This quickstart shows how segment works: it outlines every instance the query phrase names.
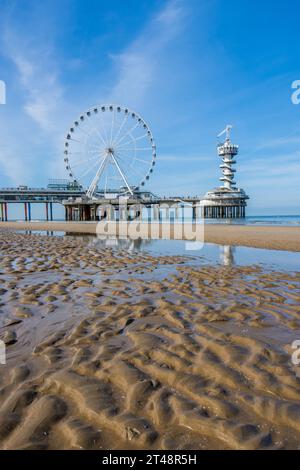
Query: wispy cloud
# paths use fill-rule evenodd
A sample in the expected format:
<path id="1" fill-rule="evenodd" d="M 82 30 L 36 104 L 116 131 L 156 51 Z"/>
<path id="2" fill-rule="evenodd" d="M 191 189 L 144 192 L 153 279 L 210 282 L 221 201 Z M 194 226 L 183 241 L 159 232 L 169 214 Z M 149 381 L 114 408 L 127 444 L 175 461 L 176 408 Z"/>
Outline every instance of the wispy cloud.
<path id="1" fill-rule="evenodd" d="M 21 184 L 44 185 L 49 177 L 53 175 L 65 177 L 62 155 L 63 137 L 66 125 L 64 121 L 65 115 L 68 108 L 65 97 L 65 90 L 60 62 L 61 56 L 55 45 L 56 33 L 54 26 L 56 20 L 54 16 L 49 14 L 47 19 L 48 6 L 29 1 L 26 9 L 18 9 L 16 2 L 7 3 L 3 9 L 0 21 L 0 35 L 1 51 L 0 60 L 4 61 L 10 73 L 8 84 L 10 99 L 4 113 L 5 120 L 3 124 L 1 134 L 5 134 L 5 145 L 0 150 L 0 158 L 5 161 L 6 155 L 10 155 L 10 165 L 2 165 L 5 171 L 5 175 L 14 183 Z"/>
<path id="2" fill-rule="evenodd" d="M 292 135 L 295 134 L 300 134 L 300 129 L 299 129 L 291 135 L 283 137 L 274 138 L 269 140 L 264 141 L 256 147 L 256 151 L 258 151 L 264 149 L 270 149 L 279 148 L 283 146 L 296 144 L 296 145 L 300 144 L 300 135 Z"/>
<path id="3" fill-rule="evenodd" d="M 184 26 L 184 22 L 187 12 L 186 8 L 181 0 L 170 0 L 165 4 L 164 8 L 157 13 L 133 42 L 123 51 L 119 54 L 111 56 L 117 76 L 117 80 L 109 96 L 109 100 L 113 102 L 129 102 L 138 105 L 145 99 L 145 95 L 150 86 L 154 83 L 159 76 L 160 72 L 159 67 L 160 61 L 165 49 L 168 45 L 182 30 Z"/>
<path id="4" fill-rule="evenodd" d="M 173 162 L 195 162 L 208 161 L 212 159 L 206 155 L 204 156 L 200 154 L 198 155 L 189 155 L 185 154 L 183 155 L 177 154 L 179 155 L 169 154 L 160 154 L 159 159 L 160 161 Z"/>
<path id="5" fill-rule="evenodd" d="M 11 28 L 5 31 L 4 35 L 5 49 L 7 57 L 13 62 L 17 69 L 20 83 L 24 91 L 24 104 L 23 108 L 26 114 L 36 122 L 41 129 L 48 132 L 52 132 L 56 130 L 56 124 L 55 120 L 57 116 L 63 96 L 63 88 L 59 81 L 57 67 L 54 60 L 51 57 L 52 53 L 51 49 L 51 45 L 44 44 L 42 48 L 38 44 L 26 43 L 22 37 Z"/>
<path id="6" fill-rule="evenodd" d="M 67 103 L 59 53 L 54 46 L 51 33 L 47 36 L 41 32 L 41 25 L 38 33 L 33 29 L 28 28 L 28 35 L 22 35 L 14 18 L 13 10 L 8 10 L 0 35 L 5 55 L 14 65 L 22 92 L 22 108 L 24 115 L 31 120 L 33 125 L 37 125 L 40 133 L 31 129 L 32 137 L 28 137 L 28 130 L 25 140 L 35 140 L 44 141 L 48 148 L 52 150 L 51 161 L 44 161 L 45 172 L 65 176 L 62 161 L 62 150 L 64 132 L 69 124 L 68 117 L 73 120 L 81 107 L 82 96 L 77 96 L 71 103 Z M 149 88 L 159 76 L 159 64 L 165 48 L 180 32 L 183 26 L 186 9 L 182 0 L 168 0 L 162 9 L 155 13 L 135 39 L 118 54 L 111 56 L 111 64 L 116 80 L 111 86 L 111 92 L 106 96 L 101 98 L 109 101 L 130 103 L 134 106 L 140 107 L 146 99 Z M 11 149 L 14 149 L 14 158 L 10 158 L 10 164 L 5 166 L 7 175 L 15 180 L 18 174 L 17 167 L 21 168 L 24 162 L 20 156 L 21 152 L 19 148 L 23 143 L 10 143 Z M 97 90 L 91 93 L 91 103 L 86 103 L 87 108 L 93 101 L 98 101 Z M 29 165 L 27 170 L 33 174 L 36 168 Z M 23 132 L 22 128 L 18 130 L 21 141 Z"/>
<path id="7" fill-rule="evenodd" d="M 6 146 L 1 148 L 0 156 L 1 172 L 7 176 L 11 184 L 15 186 L 26 182 L 30 176 L 30 172 L 28 167 L 25 162 L 23 162 L 15 151 L 17 149 L 10 146 L 9 148 Z M 7 187 L 10 184 L 6 184 Z"/>

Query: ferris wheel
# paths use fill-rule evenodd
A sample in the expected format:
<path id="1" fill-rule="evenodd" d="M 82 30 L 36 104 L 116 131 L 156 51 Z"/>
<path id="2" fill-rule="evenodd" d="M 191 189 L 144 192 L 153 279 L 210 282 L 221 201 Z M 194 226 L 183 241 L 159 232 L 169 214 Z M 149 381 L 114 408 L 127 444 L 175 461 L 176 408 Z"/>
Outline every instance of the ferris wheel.
<path id="1" fill-rule="evenodd" d="M 111 104 L 96 106 L 82 113 L 72 125 L 66 137 L 64 152 L 64 162 L 70 178 L 87 188 L 87 196 L 91 198 L 95 196 L 100 192 L 117 192 L 121 194 L 132 194 L 145 185 L 153 171 L 156 161 L 156 148 L 152 133 L 145 121 L 135 112 L 125 107 Z"/>

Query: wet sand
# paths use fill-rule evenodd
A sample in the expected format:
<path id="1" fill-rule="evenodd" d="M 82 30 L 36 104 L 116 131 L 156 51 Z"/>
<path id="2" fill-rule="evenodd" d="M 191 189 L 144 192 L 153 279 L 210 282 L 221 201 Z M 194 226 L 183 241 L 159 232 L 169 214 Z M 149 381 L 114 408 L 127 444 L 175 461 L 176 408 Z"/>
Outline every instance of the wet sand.
<path id="1" fill-rule="evenodd" d="M 131 253 L 110 249 L 96 250 L 76 239 L 19 234 L 5 230 L 0 232 L 0 276 L 1 280 L 0 337 L 7 344 L 7 365 L 0 365 L 0 449 L 298 449 L 300 440 L 300 367 L 291 363 L 292 342 L 300 338 L 300 273 L 266 272 L 259 266 L 235 267 L 209 267 L 183 257 L 153 257 L 146 253 Z"/>
<path id="2" fill-rule="evenodd" d="M 251 226 L 216 224 L 206 224 L 203 228 L 197 230 L 196 237 L 197 240 L 224 245 L 243 246 L 270 249 L 275 250 L 300 251 L 300 227 L 273 226 Z M 0 229 L 6 229 L 60 231 L 74 233 L 127 235 L 128 231 L 128 224 L 124 222 L 115 223 L 111 222 L 98 224 L 94 222 L 0 222 Z M 151 238 L 184 239 L 192 240 L 195 233 L 195 226 L 191 223 L 185 223 L 183 231 L 181 224 L 175 223 L 170 230 L 161 228 L 165 225 L 153 222 L 150 228 L 148 223 L 130 222 L 132 234 L 137 232 L 139 237 L 145 239 L 149 238 L 149 231 L 151 230 Z M 138 229 L 135 231 L 135 225 Z"/>

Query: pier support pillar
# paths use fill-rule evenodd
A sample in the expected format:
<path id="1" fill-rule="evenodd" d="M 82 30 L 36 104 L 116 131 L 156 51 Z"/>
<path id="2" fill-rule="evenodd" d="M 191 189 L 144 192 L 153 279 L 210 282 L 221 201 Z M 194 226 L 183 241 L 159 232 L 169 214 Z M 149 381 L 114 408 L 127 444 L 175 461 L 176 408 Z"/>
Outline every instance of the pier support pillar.
<path id="1" fill-rule="evenodd" d="M 184 223 L 184 210 L 185 208 L 183 204 L 181 207 L 181 215 L 182 223 Z"/>
<path id="2" fill-rule="evenodd" d="M 198 206 L 194 205 L 192 207 L 192 219 L 194 222 L 197 218 L 197 207 Z"/>
<path id="3" fill-rule="evenodd" d="M 122 216 L 122 220 L 127 221 L 128 221 L 128 210 L 127 206 L 125 206 L 121 209 L 123 209 L 122 212 L 123 212 Z"/>
<path id="4" fill-rule="evenodd" d="M 90 221 L 91 219 L 91 206 L 89 205 L 85 205 L 83 209 L 83 217 L 85 221 Z"/>
<path id="5" fill-rule="evenodd" d="M 4 220 L 7 221 L 8 221 L 8 206 L 6 202 L 4 204 Z"/>
<path id="6" fill-rule="evenodd" d="M 90 220 L 91 220 L 95 221 L 96 219 L 96 206 L 91 206 L 90 209 Z"/>
<path id="7" fill-rule="evenodd" d="M 107 217 L 109 221 L 114 221 L 115 219 L 115 209 L 112 205 L 108 208 L 107 209 Z"/>
<path id="8" fill-rule="evenodd" d="M 142 218 L 142 208 L 140 207 L 137 209 L 135 209 L 135 220 L 140 220 L 141 222 Z"/>
<path id="9" fill-rule="evenodd" d="M 45 203 L 46 217 L 47 222 L 49 219 L 49 213 L 48 202 Z"/>
<path id="10" fill-rule="evenodd" d="M 50 202 L 50 220 L 53 221 L 53 204 L 54 203 Z"/>
<path id="11" fill-rule="evenodd" d="M 152 206 L 147 206 L 147 219 L 150 224 L 152 219 L 151 207 Z"/>
<path id="12" fill-rule="evenodd" d="M 98 220 L 97 213 L 97 209 L 98 209 L 97 205 L 94 205 L 93 210 L 93 220 L 96 221 Z"/>

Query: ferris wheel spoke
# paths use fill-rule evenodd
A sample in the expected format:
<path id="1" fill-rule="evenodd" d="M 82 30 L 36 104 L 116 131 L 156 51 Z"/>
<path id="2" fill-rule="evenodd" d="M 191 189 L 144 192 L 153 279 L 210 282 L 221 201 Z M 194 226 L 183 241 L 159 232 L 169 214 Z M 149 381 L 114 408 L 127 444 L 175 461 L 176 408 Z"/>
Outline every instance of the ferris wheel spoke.
<path id="1" fill-rule="evenodd" d="M 91 198 L 94 194 L 96 190 L 97 186 L 102 174 L 104 171 L 108 161 L 107 155 L 105 155 L 105 156 L 101 162 L 95 175 L 88 189 L 87 194 Z"/>
<path id="2" fill-rule="evenodd" d="M 81 131 L 85 136 L 90 137 L 91 133 L 92 132 L 87 132 L 84 128 L 79 125 L 76 127 L 76 131 L 77 129 Z"/>
<path id="3" fill-rule="evenodd" d="M 128 119 L 128 114 L 126 114 L 118 131 L 115 137 L 114 138 L 112 145 L 115 146 L 116 142 L 116 138 L 117 140 L 121 132 L 124 127 L 124 126 Z"/>
<path id="4" fill-rule="evenodd" d="M 81 160 L 72 164 L 72 169 L 79 166 L 80 165 L 84 163 L 87 163 L 93 161 L 97 158 L 99 159 L 99 155 L 95 155 L 95 156 L 88 159 Z"/>
<path id="5" fill-rule="evenodd" d="M 90 167 L 84 170 L 84 172 L 79 175 L 79 179 L 84 178 L 98 165 L 99 161 L 99 160 L 97 161 Z"/>
<path id="6" fill-rule="evenodd" d="M 134 140 L 130 140 L 132 141 L 128 142 L 126 146 L 125 145 L 123 146 L 117 146 L 115 147 L 117 151 L 122 150 L 120 151 L 127 150 L 129 151 L 136 148 L 135 142 Z"/>
<path id="7" fill-rule="evenodd" d="M 79 177 L 79 179 L 84 178 L 98 165 L 99 165 L 99 158 L 92 166 L 84 171 Z M 103 162 L 104 161 L 106 157 L 102 158 L 101 162 Z"/>
<path id="8" fill-rule="evenodd" d="M 152 148 L 151 147 L 145 148 L 134 147 L 135 150 L 138 151 L 152 151 Z M 130 151 L 130 146 L 129 148 L 121 146 L 121 147 L 116 148 L 119 150 L 121 150 L 119 149 L 126 151 Z"/>
<path id="9" fill-rule="evenodd" d="M 148 137 L 148 133 L 144 134 L 144 135 L 134 138 L 135 141 L 138 141 L 144 138 L 147 138 Z"/>
<path id="10" fill-rule="evenodd" d="M 144 179 L 144 173 L 141 173 L 134 168 L 132 166 L 132 165 L 128 168 L 136 174 L 139 178 Z M 121 158 L 119 154 L 117 154 L 117 158 L 127 166 L 128 166 L 128 162 L 126 162 L 122 157 Z"/>
<path id="11" fill-rule="evenodd" d="M 130 141 L 126 141 L 128 142 L 124 143 L 124 146 L 131 144 L 133 142 L 135 142 L 145 138 L 146 137 L 148 137 L 148 134 L 146 134 L 139 137 L 136 137 L 130 136 L 132 140 Z"/>
<path id="12" fill-rule="evenodd" d="M 110 132 L 110 147 L 112 144 L 113 132 L 115 121 L 115 111 L 113 108 L 112 115 L 112 120 Z"/>
<path id="13" fill-rule="evenodd" d="M 105 140 L 105 146 L 107 147 L 109 144 L 109 140 L 107 126 L 106 127 L 103 117 L 104 119 L 104 114 L 103 111 L 101 115 L 100 113 L 100 120 L 102 124 L 103 130 L 103 134 L 105 134 L 104 138 Z"/>
<path id="14" fill-rule="evenodd" d="M 112 158 L 115 163 L 120 174 L 122 178 L 130 193 L 133 194 L 131 189 L 128 183 L 124 173 L 121 168 L 118 161 L 117 160 L 113 154 L 112 153 Z"/>
<path id="15" fill-rule="evenodd" d="M 93 152 L 97 152 L 100 153 L 104 151 L 104 148 L 94 144 L 88 144 L 88 146 L 93 148 L 96 150 L 93 150 Z M 91 152 L 92 150 L 87 150 L 87 152 Z"/>
<path id="16" fill-rule="evenodd" d="M 125 142 L 127 143 L 123 145 L 125 146 L 130 146 L 130 145 L 135 147 L 135 142 L 133 138 L 131 141 Z M 116 147 L 117 151 L 119 147 Z"/>
<path id="17" fill-rule="evenodd" d="M 65 155 L 79 155 L 88 154 L 97 153 L 99 156 L 99 151 L 97 150 L 91 150 L 87 151 L 67 151 L 69 152 Z"/>
<path id="18" fill-rule="evenodd" d="M 71 137 L 67 139 L 69 141 L 76 142 L 82 145 L 83 142 L 80 140 L 75 139 Z"/>
<path id="19" fill-rule="evenodd" d="M 87 115 L 88 118 L 90 123 L 91 123 L 92 127 L 97 134 L 100 138 L 105 146 L 107 145 L 103 138 L 101 133 L 99 131 L 95 126 L 91 118 L 89 118 L 91 117 Z"/>
<path id="20" fill-rule="evenodd" d="M 122 138 L 117 141 L 115 145 L 118 146 L 118 144 L 120 144 L 125 138 L 126 137 L 129 135 L 131 135 L 132 132 L 139 126 L 139 122 L 137 122 L 130 130 L 126 132 Z"/>
<path id="21" fill-rule="evenodd" d="M 148 165 L 149 165 L 149 161 L 144 160 L 134 157 L 134 159 L 132 160 L 147 164 Z"/>

